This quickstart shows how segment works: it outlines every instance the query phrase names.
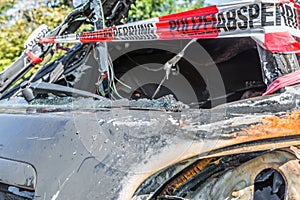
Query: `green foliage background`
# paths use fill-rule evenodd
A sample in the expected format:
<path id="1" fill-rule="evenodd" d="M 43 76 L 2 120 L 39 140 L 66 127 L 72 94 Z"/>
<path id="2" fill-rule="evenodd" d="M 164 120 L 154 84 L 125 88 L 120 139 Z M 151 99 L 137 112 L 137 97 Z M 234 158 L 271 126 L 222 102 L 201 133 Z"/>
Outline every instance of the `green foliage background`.
<path id="1" fill-rule="evenodd" d="M 5 11 L 13 6 L 18 0 L 0 0 L 0 72 L 5 68 L 3 67 L 9 66 L 13 61 L 17 59 L 24 50 L 24 43 L 31 32 L 35 30 L 39 25 L 44 24 L 48 25 L 51 30 L 58 25 L 71 10 L 70 3 L 72 1 L 62 1 L 59 7 L 53 8 L 46 7 L 46 6 L 29 10 L 25 8 L 19 11 L 19 16 L 15 23 L 16 24 L 7 24 L 13 17 L 4 15 Z M 186 10 L 195 8 L 202 7 L 204 2 L 203 0 L 182 0 L 182 4 L 178 4 L 178 2 L 174 0 L 136 0 L 136 4 L 133 5 L 128 18 L 132 21 L 141 20 Z"/>
<path id="2" fill-rule="evenodd" d="M 51 30 L 58 25 L 71 10 L 70 6 L 64 5 L 57 8 L 42 7 L 29 10 L 24 9 L 19 11 L 17 19 L 13 24 L 8 24 L 13 18 L 2 14 L 9 8 L 13 6 L 16 0 L 1 0 L 1 4 L 0 11 L 1 12 L 0 19 L 0 71 L 4 69 L 4 67 L 9 66 L 13 61 L 17 59 L 24 50 L 24 43 L 28 37 L 36 28 L 42 24 L 47 24 Z"/>
<path id="3" fill-rule="evenodd" d="M 178 12 L 189 10 L 197 8 L 203 7 L 204 3 L 204 0 L 180 0 L 182 1 L 174 0 L 136 0 L 136 4 L 131 6 L 132 7 L 129 13 L 129 18 L 133 20 L 133 21 L 152 18 Z"/>

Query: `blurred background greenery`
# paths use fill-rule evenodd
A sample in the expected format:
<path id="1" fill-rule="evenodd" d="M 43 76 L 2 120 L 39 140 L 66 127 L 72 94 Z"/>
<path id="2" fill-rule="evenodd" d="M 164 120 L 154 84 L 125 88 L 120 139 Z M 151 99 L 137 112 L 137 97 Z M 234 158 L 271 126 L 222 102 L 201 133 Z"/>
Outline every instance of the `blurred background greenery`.
<path id="1" fill-rule="evenodd" d="M 136 0 L 136 2 L 134 6 L 133 4 L 129 13 L 129 20 L 133 20 L 133 21 L 152 18 L 152 17 L 156 17 L 169 14 L 192 9 L 203 7 L 204 3 L 204 0 Z"/>
<path id="2" fill-rule="evenodd" d="M 40 25 L 43 24 L 49 25 L 50 30 L 57 26 L 72 9 L 72 0 L 55 0 L 57 1 L 49 0 L 38 1 L 22 0 L 0 0 L 0 71 L 2 71 L 5 67 L 10 65 L 24 50 L 24 43 L 29 35 Z M 132 7 L 127 20 L 130 21 L 135 21 L 159 16 L 186 10 L 202 7 L 204 3 L 204 0 L 181 0 L 177 1 L 173 0 L 136 0 L 136 3 Z"/>
<path id="3" fill-rule="evenodd" d="M 16 4 L 17 0 L 1 0 L 0 15 L 0 70 L 4 70 L 4 67 L 9 66 L 24 50 L 24 43 L 29 35 L 39 26 L 44 23 L 48 25 L 50 29 L 51 29 L 58 25 L 64 18 L 69 11 L 70 13 L 71 7 L 68 5 L 62 5 L 58 7 L 53 7 L 43 6 L 32 8 L 28 8 L 24 7 L 13 9 L 13 12 L 8 12 Z"/>

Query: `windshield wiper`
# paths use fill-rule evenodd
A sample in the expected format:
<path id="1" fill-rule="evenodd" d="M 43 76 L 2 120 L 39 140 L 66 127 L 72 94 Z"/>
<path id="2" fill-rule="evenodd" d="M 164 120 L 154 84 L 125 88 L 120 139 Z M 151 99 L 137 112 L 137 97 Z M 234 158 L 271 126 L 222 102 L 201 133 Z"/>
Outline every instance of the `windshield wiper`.
<path id="1" fill-rule="evenodd" d="M 59 96 L 64 96 L 83 97 L 87 97 L 102 100 L 104 97 L 89 92 L 74 88 L 72 88 L 65 86 L 55 84 L 51 83 L 41 82 L 40 83 L 36 82 L 32 83 L 26 82 L 24 82 L 21 87 L 22 89 L 22 94 L 25 99 L 29 102 L 33 100 L 39 95 L 46 94 L 51 94 L 49 93 Z"/>

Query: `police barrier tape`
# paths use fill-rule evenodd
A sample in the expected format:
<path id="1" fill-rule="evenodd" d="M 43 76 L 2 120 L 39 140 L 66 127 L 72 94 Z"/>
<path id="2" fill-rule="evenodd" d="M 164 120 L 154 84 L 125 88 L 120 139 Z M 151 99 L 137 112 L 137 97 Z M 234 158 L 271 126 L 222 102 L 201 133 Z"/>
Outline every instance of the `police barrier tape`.
<path id="1" fill-rule="evenodd" d="M 300 5 L 293 1 L 277 0 L 255 0 L 247 1 L 235 2 L 202 8 L 141 21 L 122 25 L 115 26 L 91 32 L 86 32 L 79 34 L 74 34 L 64 35 L 53 38 L 46 38 L 40 39 L 39 43 L 73 43 L 80 42 L 84 43 L 97 42 L 128 41 L 165 40 L 203 38 L 247 37 L 251 37 L 259 43 L 263 47 L 273 52 L 300 52 L 300 46 L 297 40 L 300 36 Z"/>

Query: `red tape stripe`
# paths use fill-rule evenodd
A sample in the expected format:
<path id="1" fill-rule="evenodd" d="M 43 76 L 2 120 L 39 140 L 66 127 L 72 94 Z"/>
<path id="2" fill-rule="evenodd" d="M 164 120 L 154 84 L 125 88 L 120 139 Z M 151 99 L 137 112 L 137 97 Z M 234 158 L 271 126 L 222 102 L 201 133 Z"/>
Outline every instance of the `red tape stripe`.
<path id="1" fill-rule="evenodd" d="M 272 94 L 278 90 L 285 87 L 290 86 L 297 84 L 300 84 L 300 71 L 295 71 L 297 72 L 293 72 L 278 78 L 268 86 L 267 91 L 262 95 L 265 96 Z"/>
<path id="2" fill-rule="evenodd" d="M 157 28 L 157 33 L 161 39 L 181 39 L 202 38 L 216 38 L 220 35 L 217 27 L 217 20 L 216 15 L 219 11 L 217 6 L 210 6 L 208 7 L 202 8 L 170 15 L 159 18 L 159 22 L 155 24 Z"/>
<path id="3" fill-rule="evenodd" d="M 269 33 L 265 34 L 265 48 L 270 51 L 279 53 L 280 52 L 298 52 L 300 49 L 300 45 L 298 41 L 297 42 L 296 37 L 292 36 L 289 32 L 282 32 L 280 33 Z"/>
<path id="4" fill-rule="evenodd" d="M 28 51 L 27 54 L 27 59 L 33 64 L 31 65 L 36 65 L 42 62 L 43 60 L 43 59 L 35 55 L 32 51 Z"/>

